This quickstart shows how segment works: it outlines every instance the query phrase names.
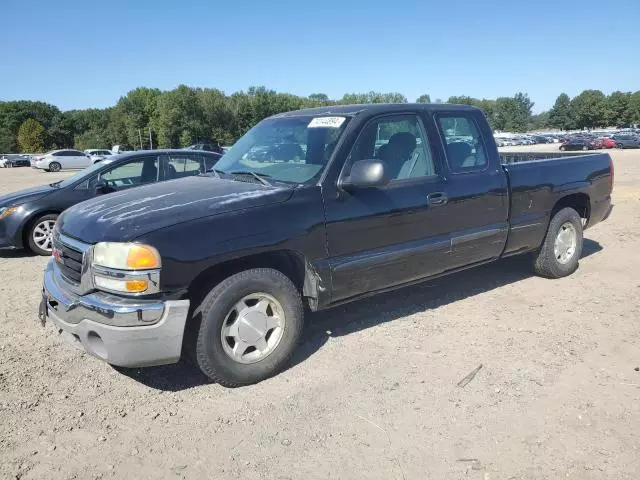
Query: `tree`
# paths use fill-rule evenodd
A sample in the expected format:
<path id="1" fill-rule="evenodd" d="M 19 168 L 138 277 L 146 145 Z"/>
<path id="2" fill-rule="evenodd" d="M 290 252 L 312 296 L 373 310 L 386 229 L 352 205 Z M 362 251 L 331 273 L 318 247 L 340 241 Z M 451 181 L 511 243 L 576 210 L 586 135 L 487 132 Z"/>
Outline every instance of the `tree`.
<path id="1" fill-rule="evenodd" d="M 629 102 L 632 94 L 629 92 L 624 93 L 619 91 L 614 91 L 606 98 L 604 119 L 607 126 L 628 125 L 631 121 L 629 107 Z"/>
<path id="2" fill-rule="evenodd" d="M 50 127 L 53 117 L 60 113 L 57 107 L 43 102 L 25 101 L 12 101 L 8 102 L 0 102 L 0 126 L 8 130 L 13 139 L 10 143 L 13 145 L 12 154 L 18 146 L 17 138 L 20 126 L 28 119 L 34 119 L 46 129 Z"/>
<path id="3" fill-rule="evenodd" d="M 315 93 L 310 95 L 309 94 L 308 100 L 309 99 L 312 104 L 312 105 L 316 105 L 320 106 L 325 105 L 329 103 L 329 99 L 327 95 L 323 93 Z"/>
<path id="4" fill-rule="evenodd" d="M 133 145 L 140 145 L 140 141 L 141 135 L 143 142 L 143 146 L 149 147 L 147 136 L 140 134 L 150 126 L 152 117 L 156 114 L 157 108 L 157 100 L 161 93 L 160 89 L 153 89 L 142 87 L 138 87 L 119 99 L 115 107 L 118 115 L 122 122 L 122 127 L 126 136 L 126 143 Z"/>
<path id="5" fill-rule="evenodd" d="M 592 128 L 602 126 L 607 123 L 605 118 L 606 114 L 606 98 L 602 92 L 598 90 L 585 90 L 577 96 L 572 99 L 571 106 L 575 116 L 576 124 L 578 128 Z"/>
<path id="6" fill-rule="evenodd" d="M 385 93 L 371 91 L 367 93 L 355 93 L 345 94 L 341 100 L 337 103 L 344 104 L 359 104 L 382 103 L 408 103 L 407 97 L 397 92 Z"/>
<path id="7" fill-rule="evenodd" d="M 26 153 L 35 153 L 44 151 L 45 147 L 45 129 L 39 122 L 33 119 L 28 119 L 19 127 L 18 138 L 18 142 L 21 152 Z"/>
<path id="8" fill-rule="evenodd" d="M 175 89 L 159 95 L 157 99 L 157 107 L 151 124 L 153 129 L 157 134 L 158 147 L 173 148 L 181 146 L 183 139 L 187 137 L 195 141 L 206 140 L 206 129 L 204 123 L 204 113 L 195 89 L 182 85 Z M 129 137 L 129 141 L 133 144 L 139 143 Z M 125 114 L 125 123 L 127 118 Z"/>
<path id="9" fill-rule="evenodd" d="M 536 130 L 549 127 L 550 123 L 549 117 L 550 113 L 549 111 L 545 111 L 535 115 L 532 115 L 528 126 L 527 130 Z"/>
<path id="10" fill-rule="evenodd" d="M 628 103 L 628 113 L 630 122 L 636 124 L 640 124 L 640 90 L 630 95 Z"/>
<path id="11" fill-rule="evenodd" d="M 549 113 L 549 121 L 551 126 L 563 130 L 567 130 L 575 128 L 575 121 L 570 98 L 566 93 L 561 93 L 557 98 L 553 107 Z"/>
<path id="12" fill-rule="evenodd" d="M 72 146 L 74 141 L 75 127 L 72 117 L 63 111 L 52 118 L 51 124 L 47 130 L 46 137 L 47 148 L 68 148 Z"/>
<path id="13" fill-rule="evenodd" d="M 501 97 L 496 100 L 493 115 L 492 122 L 495 129 L 503 131 L 523 132 L 527 130 L 529 124 L 531 119 L 531 111 L 534 104 L 529 98 L 527 94 L 518 93 L 512 97 Z"/>
<path id="14" fill-rule="evenodd" d="M 9 129 L 4 126 L 0 126 L 0 153 L 10 153 L 15 152 L 15 139 L 13 135 Z"/>
<path id="15" fill-rule="evenodd" d="M 431 103 L 431 100 L 429 95 L 427 94 L 423 94 L 417 98 L 416 103 Z"/>

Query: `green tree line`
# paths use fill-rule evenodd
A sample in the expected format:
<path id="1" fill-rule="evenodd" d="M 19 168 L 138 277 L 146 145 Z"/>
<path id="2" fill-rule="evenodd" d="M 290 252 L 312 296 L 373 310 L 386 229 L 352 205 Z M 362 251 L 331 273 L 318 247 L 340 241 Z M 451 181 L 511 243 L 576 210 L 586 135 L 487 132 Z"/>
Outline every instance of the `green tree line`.
<path id="1" fill-rule="evenodd" d="M 110 108 L 61 111 L 55 106 L 43 102 L 29 101 L 14 101 L 0 102 L 0 153 L 39 152 L 57 148 L 107 148 L 119 144 L 125 149 L 182 147 L 199 142 L 217 142 L 221 145 L 230 145 L 255 124 L 269 115 L 296 109 L 337 104 L 380 103 L 405 103 L 409 100 L 403 95 L 395 92 L 348 93 L 338 100 L 330 99 L 326 94 L 317 93 L 304 97 L 278 92 L 262 87 L 254 87 L 228 95 L 217 89 L 181 86 L 169 91 L 140 87 L 129 92 Z M 517 93 L 513 96 L 494 99 L 479 99 L 466 96 L 452 96 L 446 102 L 474 105 L 484 110 L 493 129 L 504 131 L 524 131 L 535 128 L 552 127 L 563 129 L 587 128 L 636 123 L 640 123 L 640 92 L 614 92 L 608 96 L 597 90 L 586 90 L 572 99 L 562 93 L 551 110 L 537 115 L 532 114 L 533 103 L 526 93 Z M 430 95 L 424 94 L 415 100 L 420 103 L 431 103 Z M 439 98 L 434 103 L 443 103 Z"/>

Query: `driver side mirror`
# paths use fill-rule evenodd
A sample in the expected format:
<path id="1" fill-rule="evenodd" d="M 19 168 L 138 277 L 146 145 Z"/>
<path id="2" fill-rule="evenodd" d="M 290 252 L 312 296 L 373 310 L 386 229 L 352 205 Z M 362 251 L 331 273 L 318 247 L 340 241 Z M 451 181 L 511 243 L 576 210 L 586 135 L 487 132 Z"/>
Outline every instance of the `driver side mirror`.
<path id="1" fill-rule="evenodd" d="M 345 190 L 377 187 L 386 185 L 389 181 L 385 172 L 385 164 L 381 161 L 374 158 L 369 160 L 361 160 L 354 162 L 351 168 L 350 175 L 342 181 L 340 186 Z"/>

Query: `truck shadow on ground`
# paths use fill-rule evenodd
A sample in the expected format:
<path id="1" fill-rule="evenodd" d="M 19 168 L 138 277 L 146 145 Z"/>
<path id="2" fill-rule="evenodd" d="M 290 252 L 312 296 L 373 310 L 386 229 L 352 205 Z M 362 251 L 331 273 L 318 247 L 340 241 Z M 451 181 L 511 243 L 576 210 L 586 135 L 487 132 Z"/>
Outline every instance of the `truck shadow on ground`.
<path id="1" fill-rule="evenodd" d="M 433 309 L 507 285 L 520 281 L 533 276 L 530 256 L 522 255 L 503 260 L 394 291 L 380 294 L 348 304 L 319 312 L 308 314 L 306 327 L 302 340 L 287 369 L 292 368 L 304 361 L 323 347 L 329 338 L 342 336 L 417 313 Z M 178 391 L 212 383 L 198 369 L 185 361 L 173 365 L 136 369 L 116 369 L 121 373 L 152 388 L 165 391 Z M 582 259 L 602 250 L 601 244 L 592 240 L 584 239 Z"/>

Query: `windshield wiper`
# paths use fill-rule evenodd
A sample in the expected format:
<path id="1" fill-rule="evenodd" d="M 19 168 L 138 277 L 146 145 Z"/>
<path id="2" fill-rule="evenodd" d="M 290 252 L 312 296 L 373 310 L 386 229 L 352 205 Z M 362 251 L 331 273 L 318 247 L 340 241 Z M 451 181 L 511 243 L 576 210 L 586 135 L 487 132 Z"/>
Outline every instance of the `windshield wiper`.
<path id="1" fill-rule="evenodd" d="M 54 187 L 56 186 L 62 182 L 62 180 L 60 180 L 49 184 L 49 186 Z"/>
<path id="2" fill-rule="evenodd" d="M 271 176 L 270 175 L 263 173 L 258 173 L 251 171 L 246 170 L 248 171 L 236 171 L 228 172 L 229 174 L 234 175 L 250 175 L 252 176 L 266 186 L 272 186 L 272 185 L 265 177 L 269 178 Z"/>

